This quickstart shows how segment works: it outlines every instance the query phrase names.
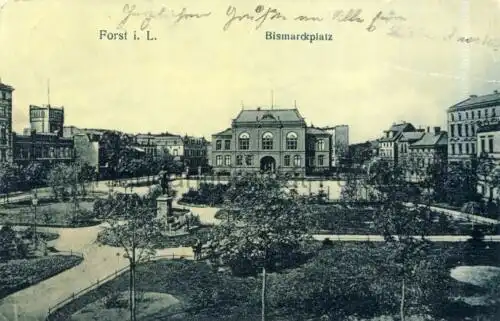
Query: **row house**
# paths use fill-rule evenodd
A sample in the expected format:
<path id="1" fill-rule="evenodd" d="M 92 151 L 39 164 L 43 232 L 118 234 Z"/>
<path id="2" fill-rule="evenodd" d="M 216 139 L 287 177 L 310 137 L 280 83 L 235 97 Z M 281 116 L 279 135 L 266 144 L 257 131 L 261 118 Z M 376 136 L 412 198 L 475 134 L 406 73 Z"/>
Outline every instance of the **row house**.
<path id="1" fill-rule="evenodd" d="M 387 160 L 394 164 L 398 164 L 399 156 L 400 152 L 398 144 L 402 137 L 404 132 L 415 132 L 416 130 L 414 126 L 410 123 L 403 122 L 399 124 L 393 124 L 389 130 L 384 131 L 384 136 L 378 140 L 379 146 L 379 157 L 383 159 Z"/>
<path id="2" fill-rule="evenodd" d="M 0 83 L 0 162 L 12 162 L 13 143 L 12 138 L 12 117 L 13 95 L 14 88 L 6 84 Z"/>
<path id="3" fill-rule="evenodd" d="M 477 130 L 477 138 L 476 143 L 478 148 L 476 157 L 479 159 L 478 180 L 477 192 L 481 195 L 485 201 L 498 201 L 500 196 L 499 186 L 500 172 L 500 123 L 488 125 L 483 126 Z"/>

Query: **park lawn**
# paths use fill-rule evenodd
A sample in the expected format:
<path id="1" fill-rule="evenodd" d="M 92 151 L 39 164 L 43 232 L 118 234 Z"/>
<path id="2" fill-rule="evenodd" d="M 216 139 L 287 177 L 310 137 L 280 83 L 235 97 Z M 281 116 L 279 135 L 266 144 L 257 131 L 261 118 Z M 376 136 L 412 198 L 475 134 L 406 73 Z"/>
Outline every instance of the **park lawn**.
<path id="1" fill-rule="evenodd" d="M 163 320 L 214 321 L 218 320 L 251 321 L 260 319 L 260 297 L 261 277 L 236 277 L 224 272 L 217 272 L 205 262 L 197 262 L 185 260 L 159 260 L 138 266 L 136 284 L 139 295 L 153 300 L 140 303 L 138 313 L 142 321 Z M 127 319 L 126 295 L 129 283 L 129 275 L 126 273 L 73 301 L 51 316 L 51 321 L 74 320 L 89 320 L 103 316 L 98 320 L 117 321 Z M 325 255 L 335 257 L 358 247 L 363 247 L 375 252 L 383 246 L 379 243 L 335 243 L 332 247 L 318 252 L 318 258 L 314 258 L 308 263 L 321 262 L 321 257 Z M 299 308 L 293 313 L 281 311 L 272 305 L 281 306 L 280 299 L 270 295 L 269 316 L 274 321 L 297 320 L 321 320 L 310 315 L 304 314 Z M 464 297 L 483 294 L 479 287 L 457 281 L 449 277 L 450 286 L 449 293 L 457 297 Z M 280 273 L 268 273 L 268 284 L 289 284 L 289 277 L 300 275 L 305 267 L 300 267 Z M 123 302 L 112 307 L 109 303 L 114 293 L 119 293 Z M 450 247 L 436 244 L 436 251 L 443 251 Z M 148 306 L 147 302 L 151 302 L 157 307 L 145 310 Z M 485 314 L 483 320 L 497 320 Z M 449 320 L 463 320 L 450 315 Z M 463 312 L 470 311 L 462 305 Z M 313 287 L 319 285 L 311 280 Z M 298 291 L 291 287 L 288 291 Z M 383 320 L 394 320 L 390 318 Z"/>
<path id="2" fill-rule="evenodd" d="M 43 201 L 37 207 L 37 224 L 42 225 L 60 225 L 65 226 L 70 225 L 70 220 L 72 219 L 74 208 L 74 202 Z M 24 202 L 20 203 L 10 204 L 0 206 L 0 224 L 9 222 L 13 224 L 33 224 L 34 214 L 34 210 L 31 204 Z M 78 205 L 81 210 L 88 211 L 93 211 L 93 201 L 80 201 Z"/>
<path id="3" fill-rule="evenodd" d="M 316 234 L 346 234 L 375 235 L 381 233 L 375 228 L 373 220 L 374 207 L 363 207 L 365 208 L 353 207 L 348 208 L 344 205 L 336 204 L 325 204 L 321 205 L 316 205 L 314 216 L 316 223 Z M 435 212 L 435 217 L 432 225 L 429 226 L 428 235 L 469 235 L 472 231 L 473 227 L 472 223 L 463 220 L 459 220 L 451 218 L 447 215 L 441 213 Z M 475 223 L 474 226 L 481 229 L 486 235 L 500 234 L 500 225 L 480 224 Z M 221 217 L 222 213 L 217 216 Z"/>
<path id="4" fill-rule="evenodd" d="M 51 277 L 77 265 L 84 259 L 78 256 L 60 255 L 51 255 L 43 257 L 26 259 L 15 259 L 0 263 L 0 299 Z"/>

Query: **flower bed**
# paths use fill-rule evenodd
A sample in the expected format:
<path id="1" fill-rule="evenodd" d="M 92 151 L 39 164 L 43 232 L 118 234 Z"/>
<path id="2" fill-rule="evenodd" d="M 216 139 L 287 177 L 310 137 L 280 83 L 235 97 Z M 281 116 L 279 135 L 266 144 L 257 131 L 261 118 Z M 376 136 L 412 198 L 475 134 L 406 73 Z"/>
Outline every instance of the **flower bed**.
<path id="1" fill-rule="evenodd" d="M 12 260 L 4 263 L 0 263 L 0 298 L 3 298 L 12 293 L 23 289 L 47 279 L 81 263 L 83 259 L 78 256 L 56 255 L 37 258 L 16 260 Z"/>

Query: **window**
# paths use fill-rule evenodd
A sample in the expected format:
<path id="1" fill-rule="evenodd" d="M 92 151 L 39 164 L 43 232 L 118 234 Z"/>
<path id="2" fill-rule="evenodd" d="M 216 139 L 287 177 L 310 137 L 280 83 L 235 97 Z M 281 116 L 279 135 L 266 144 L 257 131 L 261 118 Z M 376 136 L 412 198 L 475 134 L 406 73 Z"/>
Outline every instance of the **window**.
<path id="1" fill-rule="evenodd" d="M 481 118 L 481 110 L 479 110 L 477 111 L 478 115 L 478 118 Z"/>
<path id="2" fill-rule="evenodd" d="M 221 166 L 222 164 L 222 157 L 221 155 L 217 155 L 216 158 L 216 164 L 217 166 Z"/>
<path id="3" fill-rule="evenodd" d="M 496 115 L 496 109 L 494 108 L 491 109 L 492 115 L 494 118 Z"/>
<path id="4" fill-rule="evenodd" d="M 470 118 L 469 117 L 469 115 L 467 111 L 465 114 L 466 115 L 466 119 Z"/>
<path id="5" fill-rule="evenodd" d="M 294 155 L 294 166 L 297 167 L 301 166 L 301 156 L 299 155 Z"/>
<path id="6" fill-rule="evenodd" d="M 236 165 L 238 166 L 242 166 L 243 164 L 243 156 L 241 155 L 237 155 L 236 158 Z"/>
<path id="7" fill-rule="evenodd" d="M 475 148 L 475 143 L 471 143 L 471 150 L 472 154 L 475 154 L 476 153 Z"/>
<path id="8" fill-rule="evenodd" d="M 286 148 L 289 150 L 296 150 L 297 148 L 297 134 L 293 132 L 291 132 L 287 134 L 286 139 Z"/>
<path id="9" fill-rule="evenodd" d="M 471 118 L 474 119 L 475 117 L 475 113 L 473 110 L 471 113 Z"/>
<path id="10" fill-rule="evenodd" d="M 284 166 L 288 167 L 289 165 L 290 167 L 291 159 L 290 155 L 285 155 L 284 158 Z"/>
<path id="11" fill-rule="evenodd" d="M 459 143 L 458 146 L 458 154 L 462 154 L 462 144 Z"/>
<path id="12" fill-rule="evenodd" d="M 229 150 L 231 147 L 231 140 L 225 140 L 224 143 L 224 148 L 225 150 Z"/>
<path id="13" fill-rule="evenodd" d="M 451 121 L 455 121 L 455 119 L 454 114 L 450 114 L 451 116 Z"/>
<path id="14" fill-rule="evenodd" d="M 225 155 L 225 157 L 224 162 L 225 166 L 230 166 L 231 164 L 231 156 L 229 155 Z"/>
<path id="15" fill-rule="evenodd" d="M 221 140 L 217 140 L 216 143 L 216 150 L 221 150 L 222 146 L 222 142 Z"/>
<path id="16" fill-rule="evenodd" d="M 319 155 L 318 158 L 318 166 L 323 166 L 324 164 L 324 155 Z"/>
<path id="17" fill-rule="evenodd" d="M 462 114 L 458 113 L 458 120 L 461 121 L 461 115 Z"/>
<path id="18" fill-rule="evenodd" d="M 248 133 L 241 133 L 239 137 L 239 142 L 238 142 L 240 151 L 241 150 L 248 150 L 249 148 L 249 143 L 250 137 Z"/>
<path id="19" fill-rule="evenodd" d="M 464 127 L 465 132 L 465 136 L 468 136 L 469 134 L 469 128 L 468 124 L 465 124 Z"/>
<path id="20" fill-rule="evenodd" d="M 461 135 L 462 137 L 462 126 L 461 124 L 457 124 L 457 130 L 459 138 Z"/>
<path id="21" fill-rule="evenodd" d="M 272 150 L 273 148 L 273 135 L 269 132 L 267 132 L 263 134 L 262 139 L 262 149 L 267 150 Z"/>
<path id="22" fill-rule="evenodd" d="M 317 150 L 321 151 L 325 149 L 325 143 L 323 139 L 319 139 L 317 142 Z"/>
<path id="23" fill-rule="evenodd" d="M 253 156 L 251 155 L 247 155 L 245 161 L 247 166 L 251 166 L 253 163 Z"/>
<path id="24" fill-rule="evenodd" d="M 469 144 L 467 143 L 465 143 L 465 153 L 468 154 L 469 154 Z"/>
<path id="25" fill-rule="evenodd" d="M 487 119 L 488 115 L 488 109 L 483 110 L 485 111 L 485 116 Z"/>
<path id="26" fill-rule="evenodd" d="M 315 161 L 314 157 L 309 157 L 308 160 L 308 165 L 312 167 L 313 165 L 314 167 L 314 159 Z"/>
<path id="27" fill-rule="evenodd" d="M 473 137 L 475 134 L 475 125 L 473 124 L 471 124 L 471 133 Z"/>
<path id="28" fill-rule="evenodd" d="M 7 139 L 6 128 L 1 128 L 0 131 L 0 143 L 4 145 L 7 144 Z"/>
<path id="29" fill-rule="evenodd" d="M 455 135 L 455 126 L 456 125 L 452 124 L 451 123 L 450 128 L 451 137 L 454 137 Z"/>
<path id="30" fill-rule="evenodd" d="M 1 161 L 4 162 L 5 162 L 7 158 L 6 157 L 6 150 L 1 150 Z"/>
<path id="31" fill-rule="evenodd" d="M 488 137 L 489 151 L 491 154 L 493 151 L 493 137 Z"/>
<path id="32" fill-rule="evenodd" d="M 485 141 L 484 137 L 481 137 L 481 153 L 484 153 L 485 151 Z"/>

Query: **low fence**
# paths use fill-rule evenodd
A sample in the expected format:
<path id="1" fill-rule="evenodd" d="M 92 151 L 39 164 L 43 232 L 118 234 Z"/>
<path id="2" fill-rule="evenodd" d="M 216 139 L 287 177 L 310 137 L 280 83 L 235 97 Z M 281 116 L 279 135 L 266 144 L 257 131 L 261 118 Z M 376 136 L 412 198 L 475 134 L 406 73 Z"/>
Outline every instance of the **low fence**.
<path id="1" fill-rule="evenodd" d="M 55 304 L 56 305 L 48 307 L 48 313 L 45 321 L 51 321 L 51 315 L 62 308 L 67 304 L 84 295 L 91 291 L 96 289 L 107 282 L 112 280 L 126 272 L 129 271 L 130 266 L 129 265 L 112 273 L 101 279 L 99 279 L 85 288 L 73 293 L 69 296 Z M 146 261 L 140 263 L 145 263 L 157 260 L 164 259 L 190 259 L 194 257 L 191 255 L 177 255 L 175 253 L 169 254 L 155 256 Z M 66 253 L 77 253 L 70 251 Z M 80 253 L 83 256 L 84 255 Z"/>

